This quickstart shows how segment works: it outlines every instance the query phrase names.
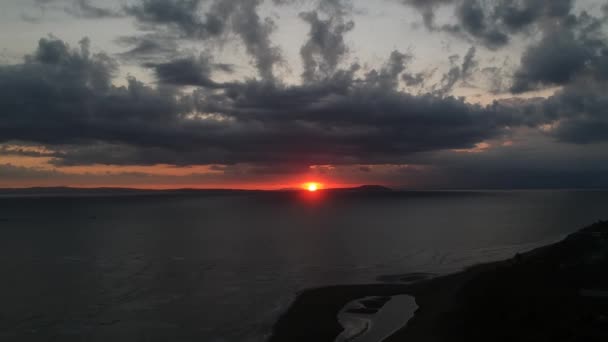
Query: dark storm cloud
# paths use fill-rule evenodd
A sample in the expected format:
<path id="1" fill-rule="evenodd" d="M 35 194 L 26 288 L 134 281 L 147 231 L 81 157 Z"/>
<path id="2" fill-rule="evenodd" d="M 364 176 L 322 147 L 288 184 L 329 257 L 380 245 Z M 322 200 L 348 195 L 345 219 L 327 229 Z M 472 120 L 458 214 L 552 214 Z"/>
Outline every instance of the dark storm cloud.
<path id="1" fill-rule="evenodd" d="M 545 25 L 547 21 L 557 21 L 566 20 L 570 14 L 573 6 L 573 0 L 530 0 L 526 1 L 512 0 L 487 1 L 475 0 L 401 0 L 402 3 L 415 8 L 421 13 L 426 27 L 432 31 L 443 31 L 475 41 L 491 49 L 499 48 L 509 43 L 512 34 L 525 31 L 536 25 Z M 454 6 L 456 24 L 437 25 L 435 21 L 435 13 L 438 7 L 447 5 Z"/>
<path id="2" fill-rule="evenodd" d="M 586 65 L 589 59 L 593 56 L 591 49 L 582 42 L 576 39 L 570 31 L 564 30 L 546 35 L 541 42 L 529 48 L 522 57 L 520 69 L 516 72 L 513 86 L 511 90 L 516 93 L 535 89 L 539 85 L 558 85 L 570 82 Z"/>
<path id="3" fill-rule="evenodd" d="M 39 143 L 54 147 L 56 163 L 69 165 L 102 163 L 115 164 L 150 164 L 167 163 L 180 165 L 254 163 L 269 165 L 291 164 L 304 165 L 322 164 L 383 163 L 403 160 L 413 153 L 440 149 L 467 148 L 501 133 L 505 127 L 521 124 L 522 120 L 515 112 L 500 105 L 485 107 L 470 105 L 459 99 L 430 95 L 416 96 L 396 90 L 396 84 L 410 57 L 394 51 L 383 67 L 362 77 L 355 76 L 360 69 L 355 65 L 345 70 L 336 70 L 333 75 L 321 81 L 295 86 L 255 80 L 223 84 L 220 89 L 199 89 L 190 94 L 177 93 L 171 88 L 150 88 L 131 78 L 125 87 L 113 86 L 110 81 L 116 66 L 107 55 L 90 53 L 87 40 L 83 41 L 79 50 L 70 49 L 64 42 L 52 39 L 42 39 L 37 50 L 21 64 L 0 67 L 0 107 L 3 114 L 0 126 L 2 141 L 22 141 Z M 194 65 L 201 72 L 196 79 L 167 79 L 175 83 L 211 82 L 200 65 Z M 159 70 L 180 67 L 161 64 L 153 66 Z M 174 70 L 166 73 L 166 77 L 178 77 L 180 72 Z"/>
<path id="4" fill-rule="evenodd" d="M 423 85 L 426 79 L 427 78 L 425 73 L 414 73 L 416 74 L 409 73 L 405 73 L 401 76 L 406 85 L 412 87 L 419 86 Z"/>
<path id="5" fill-rule="evenodd" d="M 302 77 L 303 81 L 308 82 L 312 82 L 316 80 L 326 78 L 332 75 L 340 63 L 348 53 L 348 48 L 344 39 L 344 35 L 353 30 L 355 22 L 346 18 L 355 10 L 351 0 L 316 0 L 314 3 L 315 9 L 311 11 L 303 12 L 299 14 L 300 18 L 310 25 L 310 29 L 308 35 L 308 39 L 300 49 L 300 54 L 302 59 L 304 70 Z M 301 4 L 302 0 L 272 0 L 276 5 Z"/>
<path id="6" fill-rule="evenodd" d="M 506 57 L 500 65 L 484 67 L 480 69 L 480 73 L 478 75 L 484 84 L 486 89 L 492 94 L 509 93 L 512 86 L 514 69 L 510 58 Z"/>
<path id="7" fill-rule="evenodd" d="M 379 71 L 373 70 L 366 75 L 367 81 L 372 83 L 378 87 L 389 90 L 393 90 L 397 88 L 399 84 L 399 76 L 405 71 L 408 64 L 414 57 L 411 55 L 402 53 L 398 51 L 393 51 L 389 57 L 388 61 Z"/>
<path id="8" fill-rule="evenodd" d="M 0 125 L 2 140 L 21 139 L 54 144 L 75 143 L 81 140 L 108 139 L 121 139 L 121 134 L 130 134 L 133 125 L 140 124 L 144 127 L 150 127 L 162 121 L 166 124 L 179 106 L 171 93 L 148 88 L 131 79 L 128 87 L 116 87 L 111 84 L 111 79 L 116 67 L 115 62 L 107 55 L 89 53 L 88 40 L 82 40 L 80 50 L 71 50 L 64 42 L 54 39 L 41 39 L 35 53 L 27 57 L 23 64 L 0 66 L 0 87 L 4 95 L 0 101 L 3 115 Z"/>
<path id="9" fill-rule="evenodd" d="M 463 30 L 481 42 L 481 43 L 490 48 L 500 47 L 508 43 L 509 37 L 498 28 L 489 23 L 481 3 L 476 0 L 464 0 L 458 8 L 456 12 L 457 17 L 460 21 L 460 25 L 450 29 L 456 31 Z"/>
<path id="10" fill-rule="evenodd" d="M 203 54 L 198 57 L 185 57 L 177 58 L 168 62 L 158 63 L 148 63 L 144 66 L 153 69 L 158 80 L 163 83 L 180 86 L 184 86 L 219 87 L 219 85 L 210 78 L 214 70 L 231 71 L 230 65 L 214 63 L 211 56 Z"/>
<path id="11" fill-rule="evenodd" d="M 108 55 L 90 53 L 88 40 L 83 40 L 79 49 L 72 49 L 59 39 L 40 39 L 38 49 L 20 64 L 0 66 L 0 136 L 3 142 L 20 141 L 45 145 L 51 152 L 45 153 L 57 165 L 109 164 L 126 165 L 172 164 L 176 165 L 253 164 L 263 169 L 275 167 L 304 169 L 309 165 L 395 164 L 408 162 L 415 154 L 452 149 L 468 149 L 483 141 L 499 137 L 515 127 L 548 125 L 555 128 L 547 132 L 565 142 L 586 143 L 606 141 L 608 97 L 603 94 L 607 81 L 599 78 L 585 78 L 586 82 L 568 87 L 547 100 L 513 100 L 485 106 L 466 104 L 464 100 L 437 94 L 414 95 L 399 90 L 398 81 L 406 74 L 411 55 L 394 51 L 380 68 L 365 73 L 355 64 L 347 69 L 337 68 L 325 78 L 299 85 L 285 85 L 280 82 L 254 80 L 216 84 L 211 78 L 214 62 L 203 57 L 178 59 L 168 62 L 148 64 L 162 81 L 157 88 L 149 87 L 132 78 L 124 88 L 112 85 L 111 80 L 117 65 Z M 458 80 L 465 80 L 475 67 L 475 49 L 471 48 L 458 68 Z M 203 86 L 190 93 L 163 86 L 165 83 Z"/>
<path id="12" fill-rule="evenodd" d="M 116 39 L 116 43 L 122 46 L 130 47 L 130 49 L 118 55 L 125 60 L 145 61 L 168 57 L 174 57 L 177 53 L 179 49 L 178 45 L 175 39 L 171 37 L 155 34 L 146 34 L 148 35 L 136 36 L 124 36 Z"/>
<path id="13" fill-rule="evenodd" d="M 585 13 L 577 17 L 571 17 L 569 22 L 546 30 L 540 42 L 529 46 L 522 56 L 519 69 L 515 73 L 511 91 L 517 93 L 537 89 L 545 86 L 562 85 L 570 83 L 577 77 L 582 75 L 604 78 L 608 75 L 607 70 L 608 41 L 603 31 L 603 22 L 599 19 L 591 17 Z"/>
<path id="14" fill-rule="evenodd" d="M 491 18 L 500 20 L 510 32 L 516 32 L 525 28 L 534 23 L 538 20 L 544 18 L 566 18 L 571 12 L 574 0 L 530 0 L 522 2 L 515 0 L 503 0 L 498 3 Z"/>
<path id="15" fill-rule="evenodd" d="M 136 18 L 146 29 L 157 30 L 161 25 L 177 33 L 179 38 L 202 39 L 220 38 L 225 34 L 230 32 L 236 34 L 244 45 L 247 52 L 252 58 L 261 78 L 268 80 L 274 80 L 273 66 L 282 60 L 280 50 L 270 41 L 270 34 L 275 30 L 275 25 L 271 18 L 261 18 L 257 12 L 262 0 L 214 0 L 207 8 L 203 8 L 204 0 L 142 0 L 136 4 L 125 7 L 125 11 Z"/>
<path id="16" fill-rule="evenodd" d="M 579 80 L 565 87 L 541 105 L 542 114 L 547 117 L 557 117 L 559 119 L 550 133 L 562 141 L 580 144 L 585 144 L 608 141 L 608 95 L 606 91 L 608 84 L 607 80 L 597 80 L 588 78 Z"/>
<path id="17" fill-rule="evenodd" d="M 461 65 L 456 64 L 460 57 L 457 55 L 450 56 L 451 67 L 442 77 L 440 84 L 433 86 L 436 88 L 435 92 L 440 95 L 445 95 L 451 92 L 458 82 L 466 84 L 473 74 L 476 68 L 479 64 L 475 57 L 476 55 L 476 48 L 473 46 L 469 48 Z"/>
<path id="18" fill-rule="evenodd" d="M 548 134 L 564 142 L 579 144 L 599 143 L 608 141 L 608 98 L 605 91 L 608 87 L 608 39 L 605 32 L 605 18 L 595 18 L 584 12 L 577 16 L 570 16 L 569 20 L 546 29 L 542 38 L 539 42 L 528 47 L 522 56 L 520 65 L 515 75 L 511 91 L 517 93 L 552 86 L 563 86 L 554 95 L 536 106 L 536 116 L 541 116 L 553 124 L 545 128 Z"/>
<path id="19" fill-rule="evenodd" d="M 300 51 L 304 66 L 304 71 L 302 75 L 303 80 L 309 82 L 331 75 L 336 69 L 338 65 L 347 53 L 348 49 L 344 40 L 344 35 L 354 28 L 354 21 L 346 21 L 340 16 L 331 16 L 327 19 L 321 19 L 316 11 L 309 12 L 301 13 L 300 16 L 303 20 L 310 24 L 310 31 L 308 36 L 308 40 L 302 47 Z"/>
<path id="20" fill-rule="evenodd" d="M 469 48 L 466 54 L 461 68 L 461 72 L 462 76 L 461 77 L 465 82 L 469 80 L 472 76 L 476 68 L 479 64 L 477 60 L 475 59 L 476 55 L 476 48 L 473 46 Z"/>
<path id="21" fill-rule="evenodd" d="M 451 4 L 455 2 L 455 0 L 401 0 L 402 3 L 407 5 L 412 6 L 418 10 L 421 14 L 425 25 L 428 29 L 433 30 L 435 29 L 435 11 L 437 7 L 448 4 Z"/>
<path id="22" fill-rule="evenodd" d="M 202 0 L 141 0 L 139 3 L 124 7 L 126 13 L 135 17 L 141 23 L 145 25 L 152 25 L 148 28 L 153 28 L 153 25 L 164 25 L 181 32 L 186 36 L 205 37 L 222 34 L 224 27 L 225 17 L 209 15 L 203 18 L 201 12 Z"/>
<path id="23" fill-rule="evenodd" d="M 273 45 L 270 39 L 270 35 L 275 27 L 274 22 L 269 18 L 262 20 L 257 13 L 257 9 L 263 0 L 241 0 L 237 1 L 236 8 L 232 23 L 234 32 L 241 37 L 248 53 L 253 57 L 255 66 L 257 67 L 261 77 L 265 80 L 273 80 L 273 69 L 274 65 L 282 60 L 281 53 L 279 49 Z"/>

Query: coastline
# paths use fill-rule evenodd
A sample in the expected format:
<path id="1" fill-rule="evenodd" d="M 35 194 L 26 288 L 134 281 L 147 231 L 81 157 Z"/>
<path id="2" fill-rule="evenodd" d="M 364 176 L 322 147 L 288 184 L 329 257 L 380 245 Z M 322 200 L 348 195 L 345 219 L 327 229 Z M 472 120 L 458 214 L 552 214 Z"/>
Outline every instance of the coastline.
<path id="1" fill-rule="evenodd" d="M 459 272 L 413 283 L 381 283 L 377 284 L 333 286 L 306 290 L 301 292 L 285 314 L 281 316 L 274 326 L 269 342 L 332 341 L 344 330 L 338 321 L 337 316 L 347 303 L 361 298 L 406 295 L 413 296 L 419 308 L 412 319 L 404 323 L 402 328 L 385 340 L 389 342 L 408 341 L 524 341 L 531 340 L 573 341 L 608 341 L 608 298 L 604 295 L 608 289 L 608 246 L 608 222 L 599 222 L 574 233 L 559 242 L 517 255 L 507 260 L 476 265 Z"/>

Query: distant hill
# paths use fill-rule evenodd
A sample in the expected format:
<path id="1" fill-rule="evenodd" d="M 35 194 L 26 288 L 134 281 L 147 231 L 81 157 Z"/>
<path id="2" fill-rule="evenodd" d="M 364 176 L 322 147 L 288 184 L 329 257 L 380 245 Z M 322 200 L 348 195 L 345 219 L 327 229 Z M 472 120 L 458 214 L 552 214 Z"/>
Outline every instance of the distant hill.
<path id="1" fill-rule="evenodd" d="M 363 185 L 361 186 L 349 188 L 338 188 L 328 189 L 328 191 L 349 192 L 371 193 L 385 192 L 389 192 L 393 191 L 392 189 L 384 186 L 378 185 Z"/>
<path id="2" fill-rule="evenodd" d="M 0 196 L 5 197 L 44 197 L 67 196 L 123 196 L 173 194 L 223 194 L 253 192 L 302 191 L 300 188 L 286 188 L 278 190 L 267 190 L 269 191 L 257 190 L 225 189 L 192 189 L 188 188 L 180 189 L 169 189 L 163 190 L 145 189 L 123 188 L 111 188 L 107 187 L 97 188 L 56 187 L 33 187 L 31 188 L 0 188 Z M 378 185 L 362 185 L 362 186 L 350 188 L 329 188 L 324 191 L 338 192 L 361 193 L 372 193 L 389 192 L 393 189 Z"/>

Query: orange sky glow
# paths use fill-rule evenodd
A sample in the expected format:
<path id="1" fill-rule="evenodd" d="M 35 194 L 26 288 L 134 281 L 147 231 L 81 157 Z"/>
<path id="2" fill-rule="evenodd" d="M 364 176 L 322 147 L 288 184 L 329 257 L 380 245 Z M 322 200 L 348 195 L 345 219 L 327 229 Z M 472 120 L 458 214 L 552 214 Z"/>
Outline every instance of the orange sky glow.
<path id="1" fill-rule="evenodd" d="M 26 167 L 41 173 L 39 177 L 6 180 L 0 179 L 0 187 L 7 188 L 18 188 L 64 186 L 86 188 L 109 187 L 149 189 L 173 189 L 182 188 L 205 189 L 240 189 L 263 190 L 298 189 L 308 189 L 312 183 L 317 189 L 347 187 L 357 186 L 362 184 L 354 182 L 342 182 L 334 175 L 330 175 L 334 167 L 324 166 L 311 166 L 308 171 L 301 174 L 279 175 L 268 175 L 255 180 L 245 175 L 240 178 L 238 174 L 228 177 L 220 167 L 206 166 L 197 166 L 181 167 L 169 165 L 135 166 L 102 165 L 80 166 L 54 166 L 49 157 L 4 156 L 0 155 L 0 165 L 10 165 L 17 168 Z M 199 177 L 201 181 L 193 181 L 193 177 Z"/>

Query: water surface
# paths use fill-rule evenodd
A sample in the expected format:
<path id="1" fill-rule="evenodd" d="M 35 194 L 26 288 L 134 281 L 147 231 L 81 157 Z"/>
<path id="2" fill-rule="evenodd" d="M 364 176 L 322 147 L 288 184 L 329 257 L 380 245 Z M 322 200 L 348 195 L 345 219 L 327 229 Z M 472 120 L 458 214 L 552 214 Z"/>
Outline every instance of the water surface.
<path id="1" fill-rule="evenodd" d="M 608 191 L 514 191 L 510 192 L 435 192 L 364 195 L 319 195 L 312 199 L 301 194 L 265 193 L 65 198 L 0 198 L 0 340 L 5 341 L 237 341 L 262 341 L 278 317 L 300 289 L 322 285 L 373 282 L 378 275 L 417 272 L 448 272 L 477 262 L 499 259 L 556 239 L 598 219 L 608 218 Z"/>

